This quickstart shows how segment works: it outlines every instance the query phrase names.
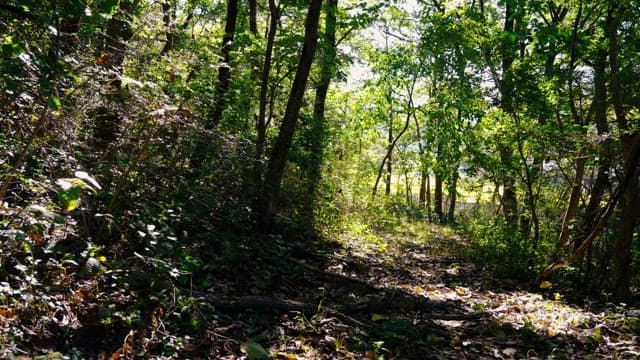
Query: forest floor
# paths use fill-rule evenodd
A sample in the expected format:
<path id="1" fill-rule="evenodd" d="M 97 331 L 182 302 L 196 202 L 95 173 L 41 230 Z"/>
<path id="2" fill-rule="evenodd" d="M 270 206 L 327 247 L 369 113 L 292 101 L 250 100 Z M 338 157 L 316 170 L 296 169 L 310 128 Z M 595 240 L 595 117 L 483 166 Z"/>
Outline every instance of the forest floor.
<path id="1" fill-rule="evenodd" d="M 624 306 L 598 306 L 585 300 L 580 304 L 570 304 L 557 289 L 546 289 L 536 293 L 525 290 L 528 286 L 511 279 L 497 279 L 479 265 L 463 261 L 457 255 L 465 240 L 448 229 L 420 223 L 410 224 L 393 234 L 378 233 L 377 242 L 343 233 L 335 242 L 272 239 L 277 250 L 238 257 L 232 266 L 211 260 L 211 268 L 200 269 L 211 274 L 211 285 L 205 290 L 173 289 L 174 294 L 180 292 L 187 301 L 160 301 L 138 315 L 147 322 L 126 321 L 125 310 L 131 311 L 135 300 L 122 288 L 108 283 L 118 269 L 110 269 L 100 278 L 77 278 L 57 294 L 49 293 L 43 310 L 15 305 L 0 305 L 0 357 L 19 359 L 57 359 L 70 358 L 114 359 L 123 358 L 179 359 L 546 359 L 635 358 L 639 356 L 640 311 Z M 34 314 L 48 312 L 48 321 L 39 320 Z"/>

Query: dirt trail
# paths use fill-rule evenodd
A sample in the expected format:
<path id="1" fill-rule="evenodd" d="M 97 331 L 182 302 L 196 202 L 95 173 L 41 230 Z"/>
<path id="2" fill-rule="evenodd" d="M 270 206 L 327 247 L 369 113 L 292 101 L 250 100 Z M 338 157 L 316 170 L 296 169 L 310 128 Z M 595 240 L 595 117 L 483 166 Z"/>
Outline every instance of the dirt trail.
<path id="1" fill-rule="evenodd" d="M 102 276 L 66 283 L 56 293 L 50 288 L 45 294 L 65 312 L 58 311 L 47 317 L 38 317 L 37 311 L 48 309 L 0 307 L 0 326 L 8 331 L 33 329 L 31 340 L 0 348 L 0 354 L 23 354 L 21 359 L 31 359 L 32 353 L 78 354 L 87 359 L 139 358 L 144 359 L 453 359 L 563 359 L 638 358 L 640 354 L 637 335 L 640 330 L 640 311 L 625 307 L 596 308 L 586 301 L 579 307 L 567 303 L 553 287 L 534 294 L 513 280 L 493 278 L 485 269 L 456 257 L 464 241 L 446 229 L 425 224 L 409 224 L 395 233 L 372 236 L 340 235 L 336 242 L 275 238 L 269 251 L 244 248 L 240 240 L 234 262 L 227 255 L 214 259 L 200 258 L 201 263 L 210 264 L 197 276 L 210 282 L 205 291 L 166 282 L 164 300 L 153 302 L 158 294 L 147 294 L 150 298 L 141 304 L 140 297 L 151 283 L 136 290 L 118 286 L 115 280 L 120 269 L 110 269 Z M 136 316 L 131 323 L 122 314 Z M 26 324 L 24 319 L 33 319 L 33 325 Z"/>
<path id="2" fill-rule="evenodd" d="M 303 326 L 290 333 L 285 330 L 280 339 L 291 337 L 291 344 L 273 339 L 265 342 L 265 347 L 285 358 L 317 358 L 454 359 L 571 358 L 636 358 L 640 353 L 636 333 L 640 328 L 639 311 L 622 307 L 594 311 L 586 301 L 582 308 L 565 303 L 561 295 L 548 288 L 540 293 L 530 293 L 512 279 L 494 279 L 486 271 L 451 255 L 462 241 L 451 233 L 439 234 L 437 228 L 430 228 L 428 236 L 412 233 L 387 235 L 377 244 L 367 243 L 356 237 L 344 234 L 338 247 L 324 259 L 327 263 L 316 263 L 308 259 L 295 262 L 301 264 L 303 283 L 283 277 L 284 284 L 271 295 L 276 298 L 300 298 L 301 293 L 307 293 L 305 303 L 322 304 L 309 324 L 311 331 Z M 332 312 L 346 315 L 362 325 L 331 316 Z"/>

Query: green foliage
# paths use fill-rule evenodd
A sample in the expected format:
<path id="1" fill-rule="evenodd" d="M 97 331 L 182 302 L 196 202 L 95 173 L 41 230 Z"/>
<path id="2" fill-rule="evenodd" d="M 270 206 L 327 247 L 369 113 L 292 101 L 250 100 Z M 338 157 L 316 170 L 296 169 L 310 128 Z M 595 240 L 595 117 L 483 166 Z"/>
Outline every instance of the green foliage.
<path id="1" fill-rule="evenodd" d="M 468 246 L 464 251 L 466 258 L 484 266 L 490 267 L 498 275 L 526 281 L 534 274 L 535 269 L 531 268 L 532 255 L 518 231 L 508 226 L 502 218 L 498 217 L 487 219 L 476 213 L 473 218 L 463 223 L 462 231 L 470 240 Z"/>
<path id="2" fill-rule="evenodd" d="M 80 327 L 66 313 L 78 312 L 83 321 L 97 315 L 97 326 L 119 342 L 131 328 L 152 328 L 151 351 L 178 358 L 192 358 L 186 334 L 209 330 L 218 315 L 204 294 L 226 291 L 219 286 L 221 277 L 236 279 L 247 293 L 260 294 L 270 290 L 269 278 L 283 269 L 265 266 L 261 274 L 249 274 L 247 264 L 262 258 L 284 267 L 294 253 L 284 244 L 323 235 L 352 234 L 384 252 L 389 244 L 385 232 L 417 236 L 408 222 L 432 220 L 434 176 L 444 182 L 446 204 L 457 193 L 459 225 L 469 240 L 463 251 L 466 257 L 503 275 L 528 280 L 553 259 L 566 257 L 597 218 L 586 212 L 589 201 L 601 189 L 595 214 L 599 213 L 622 178 L 626 137 L 638 129 L 638 7 L 628 1 L 623 9 L 592 1 L 559 5 L 540 1 L 484 3 L 418 2 L 415 10 L 401 4 L 365 1 L 341 3 L 338 12 L 338 61 L 331 73 L 349 81 L 330 88 L 322 135 L 314 125 L 311 91 L 305 96 L 277 205 L 280 210 L 268 236 L 256 232 L 252 212 L 266 158 L 256 155 L 256 116 L 266 39 L 249 31 L 245 19 L 239 23 L 230 64 L 223 64 L 219 51 L 226 3 L 222 1 L 60 1 L 6 0 L 0 7 L 0 306 L 13 308 L 1 325 L 0 342 L 20 346 L 38 344 L 48 331 L 70 353 L 83 355 L 76 342 Z M 268 121 L 265 154 L 270 154 L 284 112 L 303 40 L 301 18 L 308 1 L 278 1 L 281 10 L 268 86 Z M 607 228 L 580 261 L 565 269 L 552 284 L 606 294 L 616 281 L 611 272 L 621 222 L 626 209 L 616 209 Z M 363 336 L 360 348 L 380 358 L 406 337 L 429 338 L 430 334 L 415 334 L 403 319 L 385 321 L 376 337 Z M 570 221 L 570 243 L 556 244 L 575 172 L 574 158 L 589 157 L 577 219 Z M 216 72 L 222 66 L 231 66 L 232 80 L 220 126 L 204 131 L 216 101 Z M 390 194 L 370 196 L 388 146 L 388 133 L 397 136 L 408 118 L 407 132 L 396 142 L 391 155 Z M 519 218 L 517 226 L 507 224 L 499 214 L 505 177 L 513 180 Z M 308 194 L 307 182 L 318 153 L 314 143 L 323 149 L 319 194 Z M 629 274 L 639 267 L 638 232 L 631 234 Z M 430 177 L 431 204 L 417 204 L 422 176 Z M 321 52 L 316 56 L 309 89 L 317 85 L 327 56 Z M 604 115 L 598 115 L 595 79 L 604 76 Z M 613 74 L 610 34 L 618 35 L 618 74 Z M 512 6 L 514 30 L 502 31 L 506 4 Z M 365 75 L 353 82 L 346 66 L 360 63 Z M 622 87 L 621 106 L 614 108 L 613 84 Z M 163 332 L 150 325 L 163 307 Z M 72 310 L 58 307 L 72 295 L 78 298 Z M 268 17 L 260 7 L 259 28 L 264 30 Z M 631 317 L 623 326 L 637 331 L 638 322 Z M 16 320 L 40 330 L 32 335 Z M 602 188 L 594 187 L 598 173 L 604 175 Z M 604 61 L 605 73 L 596 73 L 597 61 Z M 592 335 L 597 343 L 605 336 L 597 331 Z M 302 264 L 293 273 L 305 276 Z"/>

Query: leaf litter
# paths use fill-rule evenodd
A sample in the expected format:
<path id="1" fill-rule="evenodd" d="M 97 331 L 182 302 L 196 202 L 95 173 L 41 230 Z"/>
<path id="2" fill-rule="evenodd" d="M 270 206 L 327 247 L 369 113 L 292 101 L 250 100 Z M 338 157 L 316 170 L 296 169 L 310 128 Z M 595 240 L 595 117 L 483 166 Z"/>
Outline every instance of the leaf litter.
<path id="1" fill-rule="evenodd" d="M 214 275 L 207 290 L 195 290 L 168 279 L 165 302 L 156 303 L 149 297 L 150 308 L 139 309 L 141 291 L 116 286 L 118 277 L 133 276 L 123 269 L 111 268 L 93 276 L 80 277 L 80 272 L 62 271 L 23 276 L 24 282 L 0 283 L 3 302 L 0 306 L 0 335 L 5 342 L 0 348 L 2 357 L 28 359 L 37 358 L 38 354 L 60 354 L 61 358 L 113 359 L 139 357 L 153 359 L 454 359 L 636 358 L 640 353 L 637 335 L 640 330 L 640 311 L 627 306 L 594 306 L 586 301 L 582 306 L 572 305 L 552 287 L 531 292 L 513 280 L 492 277 L 486 270 L 455 255 L 455 247 L 464 246 L 462 239 L 425 224 L 424 233 L 383 234 L 384 242 L 372 243 L 345 233 L 334 242 L 299 240 L 278 242 L 278 252 L 247 253 L 246 258 L 233 264 L 202 258 Z M 160 265 L 145 260 L 136 266 Z M 179 302 L 176 296 L 181 293 L 188 301 Z"/>

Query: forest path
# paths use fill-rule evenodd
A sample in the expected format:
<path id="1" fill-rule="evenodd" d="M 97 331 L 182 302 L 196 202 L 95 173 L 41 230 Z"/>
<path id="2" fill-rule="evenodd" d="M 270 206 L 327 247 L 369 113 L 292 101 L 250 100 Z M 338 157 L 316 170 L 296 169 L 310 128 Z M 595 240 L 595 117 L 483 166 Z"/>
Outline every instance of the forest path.
<path id="1" fill-rule="evenodd" d="M 407 349 L 396 348 L 397 353 L 390 352 L 386 358 L 421 358 L 414 351 L 426 342 L 422 358 L 489 358 L 509 359 L 516 358 L 638 358 L 640 351 L 637 336 L 640 331 L 640 311 L 622 306 L 594 309 L 587 298 L 581 306 L 569 304 L 562 295 L 551 288 L 535 293 L 527 290 L 528 285 L 509 278 L 497 279 L 480 265 L 465 261 L 456 255 L 462 252 L 466 241 L 447 228 L 421 223 L 411 223 L 394 233 L 381 234 L 382 242 L 368 243 L 357 237 L 346 235 L 341 238 L 346 253 L 337 257 L 332 269 L 347 276 L 351 276 L 392 289 L 400 289 L 407 294 L 419 299 L 425 298 L 431 301 L 441 301 L 451 306 L 450 311 L 472 314 L 479 312 L 485 314 L 481 318 L 437 319 L 433 322 L 441 327 L 437 332 L 431 329 L 433 337 L 409 339 Z M 395 312 L 406 319 L 429 318 L 434 313 Z M 383 327 L 392 317 L 371 315 Z M 440 338 L 443 329 L 446 336 Z"/>
<path id="2" fill-rule="evenodd" d="M 464 240 L 446 228 L 413 222 L 395 233 L 383 233 L 376 236 L 342 234 L 337 244 L 328 247 L 318 244 L 325 254 L 319 258 L 304 241 L 286 245 L 291 247 L 290 266 L 283 272 L 274 267 L 266 271 L 269 284 L 259 291 L 260 296 L 240 296 L 236 307 L 228 308 L 236 314 L 232 321 L 236 339 L 244 338 L 240 345 L 250 359 L 271 353 L 272 358 L 293 359 L 455 359 L 636 358 L 640 353 L 635 333 L 640 329 L 639 312 L 622 307 L 594 311 L 566 303 L 561 295 L 550 289 L 541 294 L 529 292 L 510 279 L 496 279 L 477 264 L 466 262 L 455 256 L 464 244 Z M 269 308 L 275 311 L 271 317 L 262 317 L 263 327 L 244 326 L 267 313 Z M 265 352 L 250 353 L 254 345 Z"/>
<path id="3" fill-rule="evenodd" d="M 342 233 L 333 242 L 300 234 L 286 237 L 275 235 L 238 237 L 229 234 L 226 250 L 212 245 L 195 252 L 193 260 L 206 265 L 189 274 L 188 281 L 181 285 L 158 272 L 139 272 L 144 267 L 151 269 L 161 260 L 135 256 L 136 266 L 110 269 L 102 276 L 80 278 L 43 293 L 61 309 L 52 314 L 48 309 L 24 305 L 0 306 L 0 326 L 7 331 L 0 334 L 15 334 L 15 329 L 30 330 L 31 338 L 5 350 L 0 340 L 0 355 L 12 352 L 26 355 L 20 359 L 36 359 L 33 353 L 78 354 L 87 359 L 138 358 L 125 354 L 144 353 L 144 359 L 479 359 L 561 359 L 638 358 L 640 352 L 637 337 L 640 327 L 640 311 L 625 307 L 589 308 L 590 304 L 570 305 L 554 288 L 538 293 L 529 292 L 514 280 L 494 278 L 483 266 L 461 259 L 466 242 L 448 228 L 412 221 L 396 228 L 393 232 L 361 231 L 358 235 Z M 135 279 L 153 281 L 141 283 L 134 289 Z M 128 277 L 125 287 L 117 274 Z"/>

